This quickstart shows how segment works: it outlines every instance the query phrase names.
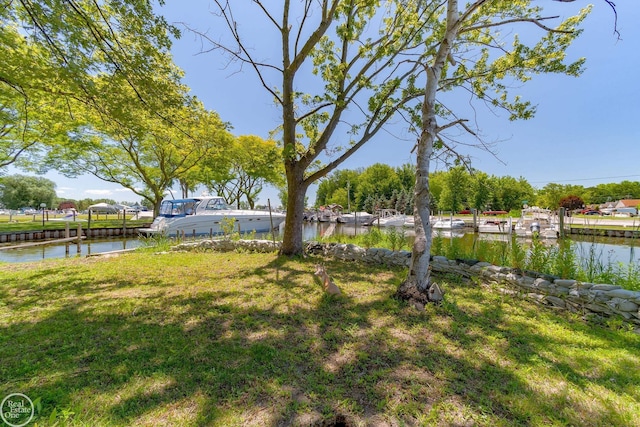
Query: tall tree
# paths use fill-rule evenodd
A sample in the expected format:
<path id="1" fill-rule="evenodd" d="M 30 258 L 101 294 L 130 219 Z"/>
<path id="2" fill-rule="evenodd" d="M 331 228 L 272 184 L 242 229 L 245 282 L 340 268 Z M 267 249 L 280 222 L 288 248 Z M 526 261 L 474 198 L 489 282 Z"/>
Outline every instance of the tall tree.
<path id="1" fill-rule="evenodd" d="M 468 171 L 463 166 L 458 166 L 450 169 L 446 174 L 445 186 L 442 191 L 438 200 L 438 207 L 455 213 L 461 209 L 467 201 L 470 190 L 470 179 Z"/>
<path id="2" fill-rule="evenodd" d="M 51 93 L 59 88 L 60 78 L 59 73 L 52 65 L 51 53 L 45 48 L 29 40 L 11 20 L 7 12 L 11 8 L 5 8 L 0 11 L 0 170 L 11 164 L 23 165 L 38 162 L 49 146 L 66 142 L 67 133 L 77 128 L 78 124 L 69 113 L 69 105 L 63 97 Z"/>
<path id="3" fill-rule="evenodd" d="M 401 8 L 404 2 L 387 2 L 393 6 L 388 10 L 380 7 L 378 0 L 344 0 L 267 2 L 259 0 L 232 2 L 215 0 L 219 14 L 227 25 L 233 41 L 226 44 L 219 39 L 202 35 L 211 45 L 211 49 L 220 49 L 255 71 L 260 83 L 273 97 L 282 117 L 280 128 L 283 147 L 283 160 L 287 183 L 287 215 L 281 252 L 285 254 L 299 254 L 303 252 L 302 225 L 305 193 L 310 185 L 337 167 L 373 137 L 404 103 L 416 95 L 403 90 L 403 82 L 411 76 L 417 63 L 400 56 L 402 52 L 418 43 L 422 25 L 429 17 L 416 13 L 409 22 L 396 13 L 396 7 Z M 261 61 L 250 47 L 257 42 L 249 39 L 241 22 L 236 21 L 233 7 L 242 8 L 254 7 L 253 17 L 261 16 L 274 33 L 260 32 L 259 38 L 273 40 L 280 45 L 281 58 L 273 62 Z M 379 32 L 371 31 L 369 24 L 379 25 Z M 334 140 L 337 132 L 340 136 L 341 144 Z M 318 167 L 318 160 L 325 160 L 325 165 Z M 298 91 L 302 83 L 306 92 Z"/>
<path id="4" fill-rule="evenodd" d="M 489 177 L 486 173 L 476 170 L 475 169 L 471 177 L 471 207 L 477 210 L 484 210 L 490 197 L 491 191 L 491 183 Z"/>
<path id="5" fill-rule="evenodd" d="M 385 164 L 377 163 L 367 168 L 366 168 L 360 176 L 358 182 L 358 188 L 356 194 L 355 193 L 358 206 L 362 206 L 367 197 L 372 197 L 375 199 L 390 199 L 394 192 L 398 192 L 401 188 L 400 180 L 394 168 Z"/>
<path id="6" fill-rule="evenodd" d="M 552 28 L 545 24 L 551 17 L 543 15 L 542 7 L 534 6 L 532 1 L 499 1 L 477 0 L 461 5 L 457 0 L 433 1 L 417 0 L 406 2 L 405 11 L 421 10 L 428 11 L 429 25 L 425 26 L 425 50 L 420 61 L 424 68 L 424 99 L 412 116 L 418 120 L 420 133 L 417 149 L 417 173 L 415 189 L 416 202 L 414 211 L 416 236 L 413 247 L 409 273 L 399 290 L 400 295 L 409 297 L 414 289 L 425 294 L 430 286 L 429 261 L 431 242 L 429 171 L 434 150 L 442 146 L 457 152 L 446 137 L 446 130 L 456 128 L 474 137 L 478 134 L 463 117 L 464 111 L 456 111 L 443 103 L 441 93 L 455 89 L 467 90 L 475 100 L 508 112 L 510 120 L 531 118 L 536 110 L 519 96 L 509 97 L 508 83 L 516 81 L 524 82 L 537 73 L 562 73 L 575 76 L 580 74 L 583 60 L 565 63 L 565 50 L 580 32 L 576 27 L 589 12 L 585 10 Z M 514 31 L 515 25 L 529 24 L 542 32 L 539 41 L 530 44 L 522 40 Z"/>
<path id="7" fill-rule="evenodd" d="M 361 206 L 356 204 L 356 195 L 358 192 L 360 175 L 363 173 L 363 170 L 354 170 L 345 169 L 341 170 L 336 170 L 321 180 L 316 191 L 316 200 L 315 205 L 318 206 L 334 203 L 342 205 L 346 208 L 350 207 L 354 209 Z M 338 195 L 335 193 L 341 193 Z"/>

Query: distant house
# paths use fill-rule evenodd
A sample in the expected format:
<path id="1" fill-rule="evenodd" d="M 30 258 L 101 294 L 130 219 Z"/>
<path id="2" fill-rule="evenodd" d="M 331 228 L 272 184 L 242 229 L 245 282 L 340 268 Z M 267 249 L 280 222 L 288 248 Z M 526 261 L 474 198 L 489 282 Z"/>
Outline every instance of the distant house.
<path id="1" fill-rule="evenodd" d="M 640 204 L 640 199 L 625 199 L 617 202 L 614 207 L 617 209 L 620 208 L 637 208 Z"/>
<path id="2" fill-rule="evenodd" d="M 60 210 L 76 209 L 76 206 L 74 202 L 72 201 L 64 201 L 60 202 L 57 209 Z"/>
<path id="3" fill-rule="evenodd" d="M 640 199 L 624 199 L 617 202 L 614 209 L 612 213 L 616 215 L 625 216 L 636 216 L 638 213 L 638 207 L 640 204 Z"/>

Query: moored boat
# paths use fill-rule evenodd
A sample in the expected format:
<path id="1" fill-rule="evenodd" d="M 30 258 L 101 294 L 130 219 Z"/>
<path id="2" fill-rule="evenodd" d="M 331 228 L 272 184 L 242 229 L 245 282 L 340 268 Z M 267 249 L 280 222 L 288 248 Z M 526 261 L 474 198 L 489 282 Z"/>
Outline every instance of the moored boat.
<path id="1" fill-rule="evenodd" d="M 555 239 L 559 238 L 560 232 L 559 227 L 557 223 L 553 223 L 541 221 L 533 221 L 519 220 L 514 227 L 514 231 L 518 237 L 535 237 L 547 239 Z"/>
<path id="2" fill-rule="evenodd" d="M 401 227 L 405 224 L 406 220 L 406 215 L 400 213 L 394 209 L 380 209 L 375 217 L 370 225 L 376 225 L 388 227 Z"/>
<path id="3" fill-rule="evenodd" d="M 337 223 L 354 224 L 356 223 L 360 224 L 364 224 L 368 223 L 373 219 L 373 215 L 367 212 L 363 211 L 362 212 L 358 212 L 343 214 L 337 217 Z"/>
<path id="4" fill-rule="evenodd" d="M 465 224 L 464 220 L 460 219 L 452 218 L 445 219 L 438 219 L 432 223 L 432 229 L 447 230 L 464 228 Z"/>
<path id="5" fill-rule="evenodd" d="M 227 225 L 231 231 L 250 232 L 266 232 L 278 226 L 286 219 L 284 213 L 254 210 L 231 209 L 226 203 L 222 197 L 202 196 L 186 199 L 166 200 L 162 202 L 159 214 L 154 220 L 150 227 L 139 229 L 140 233 L 144 235 L 159 235 L 174 236 L 182 234 L 189 235 L 214 235 L 223 233 Z"/>
<path id="6" fill-rule="evenodd" d="M 512 231 L 512 221 L 510 217 L 506 219 L 486 219 L 481 222 L 478 226 L 478 232 L 481 233 L 506 234 L 510 234 Z"/>

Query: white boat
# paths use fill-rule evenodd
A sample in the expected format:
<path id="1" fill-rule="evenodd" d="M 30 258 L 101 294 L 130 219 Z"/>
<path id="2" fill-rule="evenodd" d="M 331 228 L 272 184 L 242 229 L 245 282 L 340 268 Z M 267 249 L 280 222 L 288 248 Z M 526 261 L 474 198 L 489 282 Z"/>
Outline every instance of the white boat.
<path id="1" fill-rule="evenodd" d="M 406 221 L 406 215 L 400 213 L 394 209 L 381 209 L 378 213 L 375 219 L 373 220 L 372 225 L 376 225 L 388 227 L 400 227 L 404 225 Z"/>
<path id="2" fill-rule="evenodd" d="M 199 235 L 220 234 L 224 232 L 223 226 L 233 224 L 233 231 L 248 232 L 266 232 L 277 227 L 286 219 L 283 213 L 254 210 L 231 209 L 221 197 L 203 196 L 186 199 L 164 200 L 161 205 L 159 214 L 154 220 L 150 227 L 139 229 L 140 233 L 147 235 L 159 235 L 174 236 L 183 234 L 188 236 Z"/>
<path id="3" fill-rule="evenodd" d="M 355 224 L 355 223 L 362 224 L 369 223 L 373 219 L 373 215 L 367 212 L 363 211 L 361 212 L 357 212 L 345 214 L 342 214 L 336 218 L 338 223 Z"/>
<path id="4" fill-rule="evenodd" d="M 432 223 L 432 229 L 443 230 L 459 229 L 465 227 L 465 222 L 461 219 L 449 218 L 447 219 L 438 219 Z"/>
<path id="5" fill-rule="evenodd" d="M 514 227 L 514 231 L 518 237 L 536 237 L 546 239 L 557 239 L 560 235 L 558 223 L 546 223 L 538 221 L 533 221 L 519 220 Z"/>
<path id="6" fill-rule="evenodd" d="M 506 234 L 510 234 L 512 231 L 512 221 L 510 217 L 506 219 L 486 219 L 481 222 L 478 226 L 478 232 L 481 233 Z"/>

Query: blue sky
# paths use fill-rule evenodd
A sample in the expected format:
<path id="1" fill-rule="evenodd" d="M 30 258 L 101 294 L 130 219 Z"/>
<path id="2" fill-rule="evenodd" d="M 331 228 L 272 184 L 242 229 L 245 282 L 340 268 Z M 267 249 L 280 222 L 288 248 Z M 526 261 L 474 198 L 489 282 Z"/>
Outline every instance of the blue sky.
<path id="1" fill-rule="evenodd" d="M 614 14 L 604 0 L 593 0 L 593 11 L 584 24 L 585 31 L 569 50 L 571 58 L 586 56 L 586 71 L 578 78 L 555 75 L 538 76 L 515 91 L 538 106 L 535 118 L 520 122 L 509 122 L 506 117 L 497 117 L 487 113 L 478 114 L 478 122 L 486 141 L 499 141 L 496 146 L 497 158 L 477 150 L 469 151 L 474 167 L 492 175 L 523 177 L 538 189 L 550 182 L 588 186 L 625 180 L 640 181 L 640 127 L 636 121 L 640 119 L 640 26 L 640 4 L 630 0 L 617 2 L 619 39 L 613 34 Z M 209 109 L 217 111 L 224 120 L 230 122 L 236 135 L 253 134 L 266 138 L 269 132 L 279 124 L 279 113 L 251 69 L 241 70 L 236 63 L 225 68 L 226 61 L 218 52 L 200 53 L 201 45 L 194 36 L 185 31 L 182 38 L 175 42 L 173 50 L 175 63 L 186 72 L 184 81 Z M 416 160 L 410 153 L 415 137 L 404 137 L 401 128 L 390 132 L 382 132 L 341 167 L 350 169 L 368 166 L 378 162 L 396 166 Z M 139 198 L 121 187 L 88 176 L 70 180 L 51 172 L 48 177 L 57 183 L 60 196 L 78 199 L 105 197 L 136 202 Z M 218 24 L 210 12 L 207 0 L 191 0 L 187 2 L 169 0 L 161 10 L 168 21 L 181 27 L 182 21 L 215 37 Z M 252 8 L 246 7 L 247 14 L 237 16 L 238 22 L 259 37 L 253 42 L 266 58 L 276 46 L 265 46 L 259 35 L 268 29 L 253 21 Z M 549 0 L 539 0 L 551 13 L 567 18 L 589 2 L 560 3 Z M 277 200 L 277 193 L 272 188 L 261 193 L 260 202 Z M 310 202 L 315 200 L 314 187 L 308 194 Z"/>

